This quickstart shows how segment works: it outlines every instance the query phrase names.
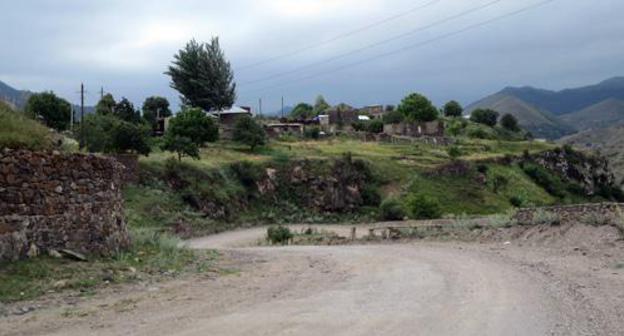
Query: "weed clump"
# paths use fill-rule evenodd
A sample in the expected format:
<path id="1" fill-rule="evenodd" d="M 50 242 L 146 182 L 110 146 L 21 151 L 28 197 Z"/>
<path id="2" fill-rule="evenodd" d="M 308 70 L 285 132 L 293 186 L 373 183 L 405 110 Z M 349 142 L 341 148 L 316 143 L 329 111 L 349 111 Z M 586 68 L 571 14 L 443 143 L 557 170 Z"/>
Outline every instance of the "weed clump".
<path id="1" fill-rule="evenodd" d="M 272 226 L 267 229 L 267 240 L 273 244 L 277 244 L 286 245 L 290 239 L 292 239 L 294 236 L 289 228 L 279 225 L 281 226 Z"/>
<path id="2" fill-rule="evenodd" d="M 386 199 L 381 203 L 380 207 L 380 211 L 381 219 L 384 220 L 394 221 L 403 220 L 406 215 L 405 210 L 403 206 L 400 202 L 395 199 Z"/>
<path id="3" fill-rule="evenodd" d="M 441 206 L 440 202 L 436 199 L 428 196 L 419 194 L 409 196 L 406 202 L 406 206 L 409 212 L 410 216 L 414 219 L 433 219 L 440 218 L 442 214 Z"/>

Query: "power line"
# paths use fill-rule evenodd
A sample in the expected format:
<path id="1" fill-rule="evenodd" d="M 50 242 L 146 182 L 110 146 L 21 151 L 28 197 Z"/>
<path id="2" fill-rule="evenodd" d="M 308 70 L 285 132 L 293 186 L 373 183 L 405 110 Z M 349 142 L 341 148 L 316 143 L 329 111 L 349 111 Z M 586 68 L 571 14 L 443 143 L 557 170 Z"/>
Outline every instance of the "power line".
<path id="1" fill-rule="evenodd" d="M 282 77 L 300 72 L 309 68 L 324 64 L 356 54 L 366 50 L 386 44 L 409 36 L 462 17 L 498 4 L 505 0 L 494 0 L 451 16 L 434 22 L 417 28 L 412 30 L 359 48 L 345 53 L 334 56 L 287 71 L 275 74 L 265 77 L 241 83 L 239 84 L 242 86 L 258 83 Z"/>
<path id="2" fill-rule="evenodd" d="M 330 70 L 286 82 L 281 83 L 278 85 L 272 86 L 250 91 L 251 92 L 255 92 L 264 91 L 276 88 L 287 86 L 292 83 L 297 83 L 306 80 L 334 73 L 340 71 L 385 57 L 395 55 L 445 39 L 485 26 L 494 22 L 498 21 L 517 15 L 535 8 L 541 7 L 557 0 L 545 0 L 519 9 L 494 18 L 470 25 L 458 30 L 438 36 L 434 38 L 410 45 L 384 53 L 380 54 L 355 62 L 336 67 Z"/>
<path id="3" fill-rule="evenodd" d="M 281 59 L 293 56 L 312 49 L 320 47 L 365 31 L 411 14 L 419 10 L 427 8 L 440 2 L 442 0 L 434 0 L 395 15 L 385 18 L 381 20 L 334 37 L 294 50 L 290 52 L 268 58 L 264 60 L 254 63 L 239 67 L 235 70 L 242 70 L 259 66 Z"/>

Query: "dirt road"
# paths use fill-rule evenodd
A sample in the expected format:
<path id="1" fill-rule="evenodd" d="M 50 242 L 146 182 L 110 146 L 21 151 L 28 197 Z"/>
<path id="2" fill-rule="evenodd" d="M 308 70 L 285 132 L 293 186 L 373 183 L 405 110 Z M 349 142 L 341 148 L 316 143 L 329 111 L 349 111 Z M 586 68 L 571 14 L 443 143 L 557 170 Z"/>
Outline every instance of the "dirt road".
<path id="1" fill-rule="evenodd" d="M 102 293 L 73 307 L 75 315 L 66 314 L 66 307 L 49 308 L 28 316 L 0 319 L 0 335 L 319 335 L 621 335 L 624 308 L 624 272 L 611 266 L 611 260 L 578 253 L 555 253 L 551 250 L 536 248 L 528 249 L 512 244 L 409 243 L 405 244 L 325 247 L 238 248 L 261 237 L 263 229 L 250 229 L 189 241 L 194 248 L 224 248 L 225 254 L 240 271 L 222 276 L 199 276 L 163 284 L 138 286 Z"/>

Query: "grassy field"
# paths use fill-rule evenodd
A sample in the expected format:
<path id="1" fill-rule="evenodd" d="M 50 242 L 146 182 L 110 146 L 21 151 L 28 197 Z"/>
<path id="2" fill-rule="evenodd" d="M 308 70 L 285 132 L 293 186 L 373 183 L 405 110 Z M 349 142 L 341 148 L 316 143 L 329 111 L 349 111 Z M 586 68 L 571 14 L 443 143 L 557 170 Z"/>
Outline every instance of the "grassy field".
<path id="1" fill-rule="evenodd" d="M 35 121 L 26 117 L 22 113 L 14 111 L 6 104 L 0 101 L 0 148 L 5 148 L 39 150 L 48 149 L 52 147 L 52 133 L 46 127 Z"/>

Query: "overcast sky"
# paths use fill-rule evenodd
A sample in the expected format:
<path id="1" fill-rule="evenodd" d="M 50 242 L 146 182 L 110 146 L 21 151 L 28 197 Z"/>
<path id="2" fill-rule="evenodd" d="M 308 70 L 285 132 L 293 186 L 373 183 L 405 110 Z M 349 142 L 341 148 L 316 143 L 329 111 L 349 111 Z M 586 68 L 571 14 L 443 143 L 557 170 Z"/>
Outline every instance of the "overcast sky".
<path id="1" fill-rule="evenodd" d="M 317 94 L 323 94 L 331 104 L 344 102 L 357 106 L 371 104 L 397 104 L 408 92 L 422 92 L 438 104 L 454 98 L 465 104 L 508 86 L 530 85 L 553 89 L 589 84 L 624 73 L 624 0 L 557 0 L 484 25 L 480 24 L 541 2 L 537 0 L 336 0 L 109 0 L 103 1 L 67 0 L 1 0 L 0 6 L 0 80 L 17 88 L 37 91 L 52 90 L 74 103 L 80 101 L 77 93 L 81 80 L 88 90 L 87 103 L 95 104 L 101 86 L 116 97 L 126 96 L 139 105 L 148 95 L 168 96 L 176 108 L 179 103 L 176 92 L 169 88 L 169 78 L 163 74 L 175 53 L 192 37 L 205 42 L 218 35 L 226 55 L 232 63 L 238 84 L 238 104 L 256 106 L 259 97 L 263 98 L 265 111 L 278 109 L 282 94 L 288 106 L 303 101 L 312 102 Z M 347 56 L 322 62 L 350 52 Z"/>

